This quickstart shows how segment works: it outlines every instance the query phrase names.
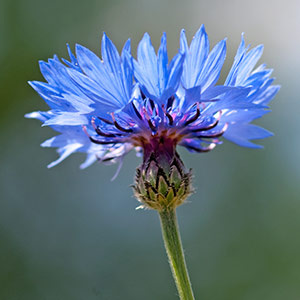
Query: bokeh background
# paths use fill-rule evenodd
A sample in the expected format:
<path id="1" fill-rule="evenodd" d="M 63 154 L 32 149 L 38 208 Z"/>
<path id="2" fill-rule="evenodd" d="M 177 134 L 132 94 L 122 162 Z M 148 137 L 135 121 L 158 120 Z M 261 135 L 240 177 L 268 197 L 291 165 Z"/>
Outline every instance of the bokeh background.
<path id="1" fill-rule="evenodd" d="M 134 153 L 128 156 L 118 178 L 111 183 L 116 167 L 96 164 L 81 172 L 78 167 L 85 157 L 78 153 L 50 171 L 45 166 L 58 157 L 53 149 L 41 149 L 39 144 L 54 134 L 50 128 L 41 128 L 39 121 L 23 119 L 23 115 L 28 112 L 46 109 L 44 102 L 27 84 L 27 80 L 43 80 L 38 67 L 38 60 L 45 60 L 55 54 L 66 58 L 66 42 L 73 46 L 77 41 L 100 54 L 100 36 L 104 30 L 120 49 L 128 37 L 132 38 L 134 52 L 145 30 L 151 34 L 154 45 L 158 46 L 162 31 L 167 32 L 170 56 L 177 52 L 180 29 L 185 27 L 189 40 L 203 22 L 213 45 L 224 37 L 228 37 L 228 53 L 221 80 L 228 71 L 239 43 L 241 32 L 245 32 L 246 41 L 254 46 L 263 42 L 265 50 L 262 60 L 275 70 L 276 83 L 283 86 L 271 107 L 273 111 L 257 123 L 275 132 L 275 136 L 260 142 L 266 147 L 262 150 L 244 149 L 227 142 L 208 154 L 196 155 L 181 151 L 185 164 L 193 169 L 196 192 L 187 204 L 177 209 L 188 264 L 196 298 L 208 300 L 300 300 L 300 196 L 300 156 L 299 152 L 300 80 L 300 2 L 296 0 L 226 0 L 185 0 L 150 1 L 142 0 L 81 1 L 77 0 L 0 0 L 0 106 L 0 299 L 15 300 L 150 299 L 178 299 L 164 251 L 157 214 L 152 211 L 135 211 L 137 203 L 129 186 L 132 182 L 135 168 L 140 162 Z"/>

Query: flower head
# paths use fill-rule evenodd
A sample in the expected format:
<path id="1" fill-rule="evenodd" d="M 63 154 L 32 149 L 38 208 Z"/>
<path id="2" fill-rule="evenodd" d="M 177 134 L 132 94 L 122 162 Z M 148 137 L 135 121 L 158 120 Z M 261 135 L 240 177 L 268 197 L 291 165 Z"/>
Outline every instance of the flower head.
<path id="1" fill-rule="evenodd" d="M 243 36 L 231 69 L 223 85 L 216 85 L 226 54 L 226 41 L 222 40 L 211 51 L 205 29 L 202 25 L 189 46 L 183 30 L 180 37 L 180 49 L 173 59 L 169 61 L 165 33 L 162 37 L 157 54 L 151 43 L 150 36 L 146 33 L 139 44 L 136 59 L 132 58 L 129 39 L 126 43 L 120 55 L 111 40 L 104 34 L 102 40 L 102 59 L 83 46 L 76 45 L 75 56 L 68 45 L 70 60 L 60 59 L 56 56 L 46 62 L 40 61 L 40 69 L 47 82 L 30 82 L 31 86 L 37 91 L 49 106 L 50 110 L 46 112 L 35 112 L 25 115 L 30 118 L 36 118 L 43 122 L 43 126 L 49 126 L 60 134 L 44 142 L 42 147 L 57 147 L 60 158 L 48 166 L 52 167 L 74 152 L 87 152 L 87 159 L 80 167 L 87 167 L 95 161 L 119 161 L 133 148 L 144 155 L 143 165 L 145 169 L 149 164 L 152 156 L 161 166 L 172 165 L 176 156 L 176 145 L 183 146 L 192 152 L 208 152 L 221 142 L 220 138 L 223 137 L 241 146 L 256 148 L 261 147 L 250 141 L 254 139 L 261 139 L 272 135 L 268 131 L 249 123 L 268 112 L 267 105 L 277 92 L 280 87 L 272 85 L 271 70 L 262 65 L 253 70 L 262 53 L 264 47 L 258 46 L 250 50 L 245 45 Z"/>

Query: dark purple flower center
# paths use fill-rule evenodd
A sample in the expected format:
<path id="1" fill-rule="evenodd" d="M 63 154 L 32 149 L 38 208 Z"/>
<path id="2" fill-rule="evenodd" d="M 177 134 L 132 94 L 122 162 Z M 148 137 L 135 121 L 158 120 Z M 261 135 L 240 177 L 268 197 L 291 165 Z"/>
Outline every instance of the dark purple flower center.
<path id="1" fill-rule="evenodd" d="M 206 152 L 213 149 L 218 137 L 222 136 L 227 128 L 226 124 L 221 129 L 213 130 L 218 126 L 221 113 L 219 113 L 219 117 L 212 118 L 208 120 L 202 117 L 200 106 L 204 110 L 206 104 L 197 102 L 192 106 L 188 112 L 184 114 L 172 109 L 175 97 L 173 96 L 168 99 L 166 107 L 162 103 L 161 107 L 151 99 L 145 100 L 143 104 L 135 104 L 131 102 L 132 108 L 136 116 L 128 118 L 128 115 L 110 113 L 111 118 L 110 120 L 100 117 L 92 117 L 91 124 L 94 131 L 94 135 L 89 133 L 86 126 L 82 127 L 92 143 L 112 146 L 122 143 L 128 143 L 136 147 L 142 147 L 145 159 L 152 153 L 158 154 L 164 152 L 166 156 L 173 157 L 177 144 L 184 143 L 184 146 L 196 152 Z M 192 139 L 213 139 L 210 146 L 206 147 L 200 147 L 194 146 L 188 143 Z"/>

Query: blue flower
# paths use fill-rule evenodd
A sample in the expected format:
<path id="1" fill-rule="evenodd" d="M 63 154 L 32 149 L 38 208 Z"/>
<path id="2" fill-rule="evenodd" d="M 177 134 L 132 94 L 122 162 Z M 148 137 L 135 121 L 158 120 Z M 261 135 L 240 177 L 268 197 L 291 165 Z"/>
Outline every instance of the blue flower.
<path id="1" fill-rule="evenodd" d="M 226 54 L 226 39 L 222 40 L 210 51 L 209 41 L 204 26 L 200 27 L 189 46 L 183 29 L 180 38 L 180 49 L 173 59 L 169 62 L 167 51 L 166 35 L 163 34 L 157 55 L 151 43 L 150 36 L 146 33 L 139 44 L 136 61 L 131 54 L 130 39 L 126 42 L 120 55 L 111 40 L 104 34 L 102 40 L 102 59 L 83 46 L 76 45 L 76 57 L 67 44 L 70 60 L 60 59 L 56 56 L 46 62 L 40 61 L 40 68 L 46 82 L 31 81 L 30 85 L 38 92 L 51 109 L 46 112 L 39 111 L 25 115 L 29 118 L 36 118 L 43 122 L 43 126 L 49 126 L 60 134 L 42 143 L 42 147 L 56 147 L 60 157 L 48 166 L 53 167 L 74 152 L 83 152 L 87 154 L 87 159 L 80 167 L 85 168 L 97 160 L 104 162 L 122 161 L 123 157 L 133 148 L 145 156 L 150 155 L 154 141 L 166 141 L 164 145 L 175 149 L 177 145 L 183 146 L 192 152 L 208 152 L 221 142 L 220 138 L 223 137 L 241 146 L 255 148 L 262 147 L 253 143 L 252 139 L 261 139 L 272 135 L 269 131 L 249 123 L 268 112 L 267 105 L 279 90 L 279 86 L 272 85 L 271 70 L 264 65 L 254 68 L 262 54 L 263 46 L 258 46 L 250 50 L 245 45 L 243 36 L 231 69 L 223 85 L 217 85 Z"/>

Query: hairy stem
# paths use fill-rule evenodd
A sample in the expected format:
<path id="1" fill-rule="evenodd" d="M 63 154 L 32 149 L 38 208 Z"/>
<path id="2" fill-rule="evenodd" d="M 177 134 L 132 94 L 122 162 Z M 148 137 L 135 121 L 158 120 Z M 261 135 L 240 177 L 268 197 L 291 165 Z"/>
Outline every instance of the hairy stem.
<path id="1" fill-rule="evenodd" d="M 172 272 L 178 291 L 181 300 L 195 300 L 193 293 L 187 269 L 182 246 L 179 230 L 177 222 L 176 213 L 175 209 L 166 209 L 160 212 L 159 212 L 164 243 Z"/>

